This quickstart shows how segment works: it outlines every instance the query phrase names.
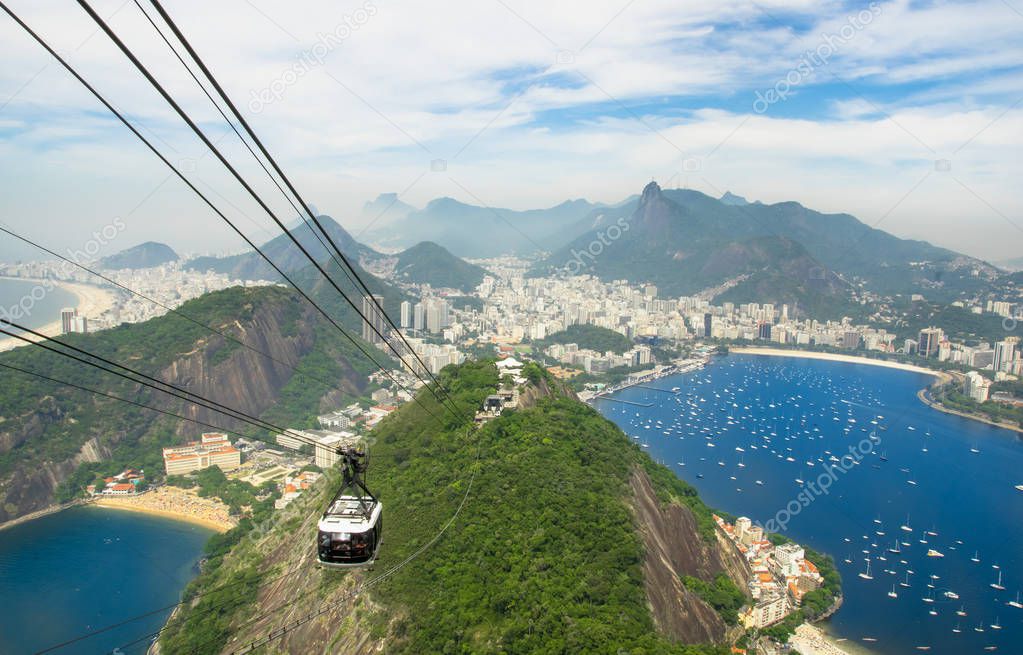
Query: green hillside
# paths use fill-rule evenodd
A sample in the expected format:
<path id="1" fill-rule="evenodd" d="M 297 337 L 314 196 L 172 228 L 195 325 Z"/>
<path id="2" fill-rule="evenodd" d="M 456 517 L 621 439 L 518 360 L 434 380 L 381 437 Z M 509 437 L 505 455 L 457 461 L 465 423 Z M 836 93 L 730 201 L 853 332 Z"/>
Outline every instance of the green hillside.
<path id="1" fill-rule="evenodd" d="M 620 354 L 632 348 L 633 344 L 629 338 L 616 331 L 589 324 L 574 324 L 564 330 L 550 335 L 545 339 L 534 345 L 540 348 L 545 348 L 549 345 L 575 343 L 581 348 L 594 350 L 601 353 L 609 351 Z"/>
<path id="2" fill-rule="evenodd" d="M 124 269 L 137 269 L 154 267 L 180 259 L 175 251 L 166 244 L 155 242 L 146 242 L 101 259 L 98 265 L 102 268 L 115 270 Z"/>
<path id="3" fill-rule="evenodd" d="M 467 292 L 473 291 L 488 273 L 485 269 L 453 255 L 446 249 L 433 242 L 424 241 L 400 253 L 394 271 L 395 277 L 408 282 L 420 284 L 426 283 L 436 288 L 452 288 Z"/>
<path id="4" fill-rule="evenodd" d="M 294 427 L 313 427 L 323 397 L 333 393 L 339 399 L 361 397 L 373 364 L 292 291 L 280 287 L 234 288 L 202 296 L 181 306 L 179 312 L 243 340 L 261 351 L 295 359 L 294 369 L 243 347 L 175 314 L 85 335 L 70 335 L 61 339 L 84 349 L 268 420 Z M 213 429 L 1 367 L 0 405 L 3 409 L 3 438 L 0 448 L 0 520 L 9 519 L 81 493 L 97 474 L 132 466 L 155 472 L 162 470 L 160 448 Z M 0 354 L 0 363 L 180 414 L 191 412 L 184 402 L 30 345 Z M 197 407 L 194 416 L 215 426 L 261 437 L 271 437 L 252 427 Z M 354 314 L 337 307 L 332 314 L 357 335 L 359 324 Z M 98 462 L 77 463 L 76 457 L 86 447 L 103 455 Z M 378 351 L 374 357 L 392 367 L 391 360 Z"/>
<path id="5" fill-rule="evenodd" d="M 281 278 L 257 252 L 251 251 L 224 257 L 203 256 L 187 262 L 186 267 L 193 270 L 218 272 L 243 280 L 277 280 Z M 311 265 L 305 256 L 286 234 L 282 234 L 259 247 L 279 267 L 288 274 L 302 270 Z M 317 217 L 337 247 L 350 260 L 357 265 L 360 259 L 378 257 L 379 253 L 358 242 L 334 219 L 326 215 Z M 322 263 L 330 260 L 334 251 L 318 232 L 313 230 L 310 223 L 300 223 L 290 231 L 316 261 Z"/>
<path id="6" fill-rule="evenodd" d="M 668 640 L 655 628 L 644 590 L 644 549 L 630 505 L 630 475 L 648 474 L 662 503 L 680 502 L 694 514 L 699 531 L 689 537 L 712 548 L 714 530 L 710 512 L 689 486 L 649 459 L 618 428 L 583 403 L 547 390 L 549 382 L 541 371 L 536 405 L 509 412 L 475 432 L 446 418 L 442 426 L 410 403 L 382 422 L 372 434 L 370 484 L 385 505 L 382 553 L 373 570 L 344 573 L 319 569 L 314 562 L 315 521 L 336 479 L 292 505 L 269 526 L 244 539 L 241 533 L 226 540 L 240 542 L 227 553 L 218 550 L 202 575 L 190 585 L 185 595 L 198 599 L 174 618 L 160 643 L 164 653 L 216 653 L 229 644 L 234 649 L 310 612 L 323 613 L 288 633 L 274 648 L 289 652 L 338 652 L 357 647 L 391 653 L 727 653 L 726 646 L 684 645 Z M 499 381 L 492 361 L 445 368 L 440 377 L 462 411 L 471 412 Z M 410 562 L 351 601 L 351 589 L 410 558 Z M 472 484 L 466 503 L 446 532 L 433 542 L 461 504 Z M 290 584 L 260 586 L 286 573 Z"/>

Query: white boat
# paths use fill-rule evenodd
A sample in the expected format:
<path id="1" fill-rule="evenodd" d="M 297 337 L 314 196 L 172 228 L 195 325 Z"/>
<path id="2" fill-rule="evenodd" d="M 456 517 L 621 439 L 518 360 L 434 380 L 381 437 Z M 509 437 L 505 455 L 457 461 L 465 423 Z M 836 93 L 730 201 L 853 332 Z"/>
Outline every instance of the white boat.
<path id="1" fill-rule="evenodd" d="M 971 561 L 975 563 L 979 563 L 980 562 L 979 555 L 979 551 L 975 551 L 974 555 L 971 559 Z"/>
<path id="2" fill-rule="evenodd" d="M 1018 590 L 1017 595 L 1015 600 L 1007 602 L 1007 605 L 1019 609 L 1023 609 L 1023 604 L 1021 601 L 1020 593 Z"/>
<path id="3" fill-rule="evenodd" d="M 929 557 L 935 557 L 940 558 L 944 557 L 944 554 L 934 549 L 929 549 L 927 553 L 928 558 Z"/>
<path id="4" fill-rule="evenodd" d="M 999 569 L 998 580 L 996 583 L 991 583 L 990 586 L 994 589 L 1001 591 L 1005 590 L 1005 588 L 1002 584 L 1002 573 Z"/>
<path id="5" fill-rule="evenodd" d="M 944 592 L 944 596 L 949 599 L 954 600 L 959 599 L 960 597 L 957 593 L 950 590 Z"/>
<path id="6" fill-rule="evenodd" d="M 891 591 L 889 591 L 887 595 L 891 598 L 897 598 L 898 596 L 897 592 L 895 590 L 895 585 L 893 585 Z"/>
<path id="7" fill-rule="evenodd" d="M 870 572 L 870 560 L 866 558 L 866 571 L 858 574 L 859 577 L 866 580 L 872 580 L 873 577 Z"/>
<path id="8" fill-rule="evenodd" d="M 1015 489 L 1019 491 L 1023 492 L 1023 484 L 1017 484 L 1019 485 L 1015 485 Z"/>

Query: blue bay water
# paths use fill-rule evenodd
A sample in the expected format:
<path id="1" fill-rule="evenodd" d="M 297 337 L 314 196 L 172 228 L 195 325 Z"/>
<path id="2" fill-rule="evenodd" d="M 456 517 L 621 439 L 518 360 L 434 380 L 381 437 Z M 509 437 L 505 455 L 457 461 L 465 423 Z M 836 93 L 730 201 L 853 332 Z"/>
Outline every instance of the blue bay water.
<path id="1" fill-rule="evenodd" d="M 81 506 L 0 531 L 0 596 L 3 606 L 0 616 L 0 653 L 11 655 L 36 652 L 86 633 L 176 603 L 185 584 L 198 573 L 197 565 L 203 546 L 213 531 L 190 524 L 133 512 Z M 108 653 L 129 642 L 158 631 L 171 613 L 168 609 L 56 651 L 61 654 Z M 125 653 L 146 652 L 148 638 L 133 647 L 121 649 Z"/>
<path id="2" fill-rule="evenodd" d="M 60 310 L 66 307 L 75 307 L 78 301 L 74 294 L 58 286 L 49 286 L 42 283 L 26 280 L 0 279 L 0 317 L 4 317 L 30 328 L 38 328 L 60 319 Z"/>
<path id="3" fill-rule="evenodd" d="M 1023 610 L 1007 605 L 1023 587 L 1023 494 L 1013 487 L 1023 483 L 1023 442 L 1016 433 L 929 409 L 916 398 L 917 391 L 932 381 L 928 375 L 873 366 L 787 357 L 733 355 L 713 361 L 705 370 L 658 380 L 654 386 L 677 394 L 632 386 L 613 397 L 651 407 L 600 400 L 596 408 L 647 447 L 649 453 L 696 487 L 708 505 L 764 523 L 795 500 L 803 487 L 796 480 L 812 481 L 861 442 L 869 453 L 838 477 L 828 491 L 794 512 L 784 532 L 794 539 L 833 556 L 843 577 L 845 604 L 827 626 L 832 633 L 883 653 L 919 652 L 921 646 L 936 654 L 999 652 L 1023 654 Z M 869 556 L 873 580 L 861 579 Z M 991 588 L 1002 572 L 1004 592 Z M 960 595 L 958 601 L 945 597 L 946 590 Z M 898 540 L 900 553 L 888 552 Z M 945 557 L 928 557 L 929 548 Z M 887 596 L 894 585 L 898 598 Z"/>

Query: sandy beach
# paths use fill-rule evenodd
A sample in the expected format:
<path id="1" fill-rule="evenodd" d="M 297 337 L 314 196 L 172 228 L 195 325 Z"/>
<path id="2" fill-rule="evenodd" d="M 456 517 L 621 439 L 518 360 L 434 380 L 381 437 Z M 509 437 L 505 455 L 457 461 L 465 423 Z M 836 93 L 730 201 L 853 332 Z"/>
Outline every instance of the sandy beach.
<path id="1" fill-rule="evenodd" d="M 732 347 L 729 352 L 737 354 L 750 354 L 757 355 L 794 357 L 870 365 L 897 369 L 930 375 L 938 378 L 943 382 L 951 380 L 953 376 L 944 372 L 899 362 L 840 354 L 801 350 L 794 350 L 752 347 Z"/>
<path id="2" fill-rule="evenodd" d="M 193 491 L 172 487 L 161 487 L 136 496 L 106 496 L 97 498 L 90 504 L 100 507 L 139 512 L 194 523 L 222 533 L 236 526 L 237 522 L 229 515 L 228 507 L 217 500 L 199 497 Z"/>
<path id="3" fill-rule="evenodd" d="M 867 652 L 862 649 L 851 649 L 844 642 L 840 644 L 819 628 L 808 623 L 804 623 L 796 628 L 795 632 L 789 639 L 788 644 L 803 655 L 852 655 Z"/>
<path id="4" fill-rule="evenodd" d="M 5 279 L 33 282 L 49 285 L 55 285 L 75 295 L 79 315 L 89 318 L 97 318 L 114 307 L 115 295 L 111 290 L 95 286 L 73 282 L 45 280 L 33 278 L 5 277 Z M 61 321 L 59 315 L 53 321 L 35 329 L 39 332 L 48 336 L 58 336 L 61 332 Z M 0 342 L 0 351 L 8 350 L 25 344 L 21 340 L 5 336 Z M 36 339 L 29 334 L 29 339 Z"/>

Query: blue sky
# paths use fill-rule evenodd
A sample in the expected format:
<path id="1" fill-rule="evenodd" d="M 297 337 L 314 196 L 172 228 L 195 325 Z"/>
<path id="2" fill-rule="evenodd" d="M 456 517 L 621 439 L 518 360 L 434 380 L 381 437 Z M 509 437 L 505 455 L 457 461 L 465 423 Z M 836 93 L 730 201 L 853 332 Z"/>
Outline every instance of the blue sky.
<path id="1" fill-rule="evenodd" d="M 417 207 L 438 196 L 519 209 L 553 205 L 573 197 L 613 203 L 639 190 L 652 178 L 718 195 L 727 190 L 766 202 L 795 200 L 821 211 L 849 213 L 902 237 L 920 238 L 994 261 L 1023 252 L 1023 195 L 1018 184 L 1023 138 L 1023 5 L 1010 2 L 686 2 L 651 0 L 546 3 L 502 0 L 433 4 L 376 0 L 294 3 L 248 0 L 209 3 L 181 0 L 166 5 L 308 198 L 356 232 L 365 220 L 359 208 L 379 193 L 393 191 Z M 76 247 L 117 216 L 129 226 L 110 247 L 111 251 L 153 238 L 188 252 L 240 249 L 243 245 L 119 126 L 10 20 L 0 20 L 0 185 L 0 221 L 59 249 Z M 80 10 L 51 0 L 14 0 L 11 5 L 142 126 L 171 160 L 186 162 L 195 178 L 259 241 L 276 235 L 268 219 L 247 199 Z M 235 159 L 244 152 L 130 1 L 98 0 L 94 4 Z M 445 159 L 446 171 L 432 171 L 430 161 Z M 25 256 L 3 244 L 0 257 Z M 950 172 L 935 166 L 935 160 L 950 160 Z"/>

